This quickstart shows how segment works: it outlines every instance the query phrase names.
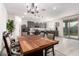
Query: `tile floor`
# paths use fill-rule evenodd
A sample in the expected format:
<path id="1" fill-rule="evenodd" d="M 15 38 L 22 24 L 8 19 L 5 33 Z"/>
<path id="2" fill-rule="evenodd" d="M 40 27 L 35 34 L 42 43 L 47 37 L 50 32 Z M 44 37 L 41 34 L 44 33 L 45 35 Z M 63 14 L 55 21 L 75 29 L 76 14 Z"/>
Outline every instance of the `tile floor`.
<path id="1" fill-rule="evenodd" d="M 59 44 L 55 46 L 55 50 L 61 53 L 66 56 L 79 56 L 79 40 L 72 39 L 60 38 L 58 37 L 55 39 L 59 41 Z"/>

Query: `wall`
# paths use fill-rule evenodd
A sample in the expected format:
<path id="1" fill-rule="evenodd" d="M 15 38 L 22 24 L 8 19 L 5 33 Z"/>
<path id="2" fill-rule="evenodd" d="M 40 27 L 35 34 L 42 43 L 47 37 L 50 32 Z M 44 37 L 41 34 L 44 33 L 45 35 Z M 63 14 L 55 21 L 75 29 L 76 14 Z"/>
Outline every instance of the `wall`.
<path id="1" fill-rule="evenodd" d="M 52 20 L 47 22 L 47 30 L 55 30 L 55 22 L 59 22 L 58 30 L 59 32 L 59 36 L 63 37 L 63 20 L 61 19 L 52 19 Z"/>
<path id="2" fill-rule="evenodd" d="M 55 26 L 54 25 L 56 21 L 52 20 L 52 21 L 47 22 L 47 30 L 55 30 Z"/>
<path id="3" fill-rule="evenodd" d="M 27 20 L 22 20 L 22 24 L 25 24 L 27 28 Z"/>
<path id="4" fill-rule="evenodd" d="M 7 17 L 7 13 L 5 8 L 3 4 L 0 3 L 0 52 L 3 47 L 2 42 L 2 34 L 5 30 L 6 32 L 6 27 Z"/>
<path id="5" fill-rule="evenodd" d="M 59 21 L 58 20 L 59 24 L 59 28 L 58 26 L 59 33 L 59 36 L 63 37 L 64 36 L 63 33 L 63 19 L 58 19 Z"/>
<path id="6" fill-rule="evenodd" d="M 19 16 L 15 16 L 14 23 L 15 28 L 14 32 L 14 36 L 16 39 L 17 42 L 17 37 L 21 35 L 21 28 L 22 20 Z"/>

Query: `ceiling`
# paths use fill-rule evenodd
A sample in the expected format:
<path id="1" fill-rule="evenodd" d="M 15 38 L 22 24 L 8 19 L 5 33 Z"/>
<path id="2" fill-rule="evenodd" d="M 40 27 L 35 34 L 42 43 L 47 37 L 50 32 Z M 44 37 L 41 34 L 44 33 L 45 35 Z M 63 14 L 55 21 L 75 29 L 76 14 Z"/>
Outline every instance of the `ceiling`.
<path id="1" fill-rule="evenodd" d="M 23 14 L 27 11 L 26 8 L 26 3 L 4 3 L 5 6 L 9 15 L 15 16 L 16 15 L 21 17 L 24 19 L 27 19 L 28 17 L 32 18 L 36 19 L 34 18 L 45 19 L 43 20 L 49 19 L 60 18 L 66 16 L 77 14 L 79 13 L 79 3 L 36 3 L 37 6 L 39 11 L 39 14 L 36 16 L 29 14 L 28 13 L 25 15 Z M 25 16 L 23 17 L 21 16 Z"/>

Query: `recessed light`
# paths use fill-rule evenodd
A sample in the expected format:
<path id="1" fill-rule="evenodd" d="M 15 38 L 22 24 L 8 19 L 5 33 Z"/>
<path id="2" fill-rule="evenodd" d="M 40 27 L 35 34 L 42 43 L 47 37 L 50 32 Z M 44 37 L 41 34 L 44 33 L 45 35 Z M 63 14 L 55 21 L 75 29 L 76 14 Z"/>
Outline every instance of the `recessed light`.
<path id="1" fill-rule="evenodd" d="M 24 16 L 21 17 L 24 18 Z"/>
<path id="2" fill-rule="evenodd" d="M 42 11 L 46 11 L 46 9 L 42 9 Z"/>
<path id="3" fill-rule="evenodd" d="M 53 6 L 53 10 L 56 10 L 58 8 L 54 7 Z"/>
<path id="4" fill-rule="evenodd" d="M 26 15 L 28 13 L 23 13 Z"/>

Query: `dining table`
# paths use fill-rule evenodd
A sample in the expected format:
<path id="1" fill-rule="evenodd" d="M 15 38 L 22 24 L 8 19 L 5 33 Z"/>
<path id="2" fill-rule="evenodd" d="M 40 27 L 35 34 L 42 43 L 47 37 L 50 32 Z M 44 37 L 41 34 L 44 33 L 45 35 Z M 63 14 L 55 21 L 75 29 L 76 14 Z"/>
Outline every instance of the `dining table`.
<path id="1" fill-rule="evenodd" d="M 26 36 L 21 36 L 17 39 L 19 39 L 20 48 L 22 55 L 27 56 L 43 56 L 44 55 L 43 50 L 49 47 L 50 46 L 52 46 L 58 44 L 58 41 L 54 40 L 51 40 L 46 37 L 43 37 L 35 35 L 30 35 Z"/>

